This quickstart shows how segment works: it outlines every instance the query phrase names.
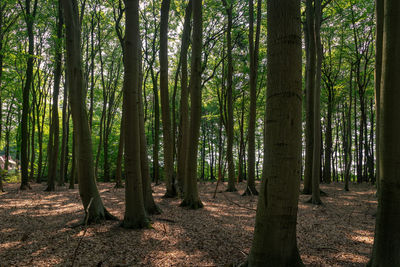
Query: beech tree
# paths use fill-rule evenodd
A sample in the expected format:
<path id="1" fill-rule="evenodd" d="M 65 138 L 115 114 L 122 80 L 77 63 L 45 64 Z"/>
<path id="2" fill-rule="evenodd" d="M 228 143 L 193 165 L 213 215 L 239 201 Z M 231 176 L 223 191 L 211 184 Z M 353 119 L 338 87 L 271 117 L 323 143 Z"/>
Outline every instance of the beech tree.
<path id="1" fill-rule="evenodd" d="M 383 35 L 382 66 L 379 109 L 379 152 L 379 180 L 378 207 L 375 230 L 375 236 L 372 256 L 369 266 L 400 266 L 400 228 L 398 227 L 400 223 L 400 176 L 399 171 L 400 149 L 400 144 L 397 139 L 400 134 L 400 125 L 398 119 L 398 114 L 400 114 L 400 79 L 399 75 L 400 69 L 400 54 L 398 49 L 400 46 L 400 18 L 398 15 L 400 11 L 400 2 L 393 0 L 385 0 L 383 8 L 384 19 L 383 22 Z"/>
<path id="2" fill-rule="evenodd" d="M 268 49 L 267 74 L 267 89 L 265 131 L 265 143 L 263 179 L 258 202 L 255 227 L 252 247 L 247 262 L 247 266 L 303 266 L 297 246 L 296 231 L 297 211 L 301 165 L 301 111 L 302 103 L 301 82 L 302 74 L 301 45 L 300 0 L 267 0 L 268 15 L 267 20 L 268 25 L 267 44 Z"/>
<path id="3" fill-rule="evenodd" d="M 190 97 L 191 101 L 190 123 L 189 130 L 189 139 L 186 154 L 187 156 L 186 167 L 185 194 L 181 206 L 186 206 L 193 209 L 204 207 L 199 197 L 197 186 L 197 160 L 198 146 L 200 131 L 202 99 L 201 76 L 202 71 L 201 66 L 202 38 L 202 0 L 192 0 L 193 26 L 193 33 L 192 38 L 193 42 L 192 46 L 191 67 Z"/>
<path id="4" fill-rule="evenodd" d="M 115 219 L 105 208 L 102 202 L 95 180 L 93 160 L 92 142 L 89 128 L 88 117 L 86 110 L 85 93 L 83 86 L 83 77 L 81 55 L 81 33 L 80 28 L 78 4 L 76 0 L 62 0 L 62 5 L 66 30 L 66 56 L 67 76 L 70 93 L 69 94 L 69 100 L 71 107 L 71 112 L 73 121 L 74 131 L 76 135 L 76 165 L 79 187 L 79 192 L 86 214 L 88 222 L 97 222 L 106 219 Z"/>
<path id="5" fill-rule="evenodd" d="M 160 84 L 161 102 L 163 133 L 164 161 L 164 173 L 167 190 L 164 197 L 175 197 L 177 194 L 174 179 L 173 147 L 170 109 L 168 87 L 168 23 L 170 4 L 170 0 L 163 0 L 161 7 L 160 38 L 160 49 L 159 53 L 160 61 Z"/>
<path id="6" fill-rule="evenodd" d="M 125 170 L 126 174 L 125 193 L 125 214 L 122 226 L 126 228 L 143 228 L 149 226 L 149 221 L 145 210 L 144 203 L 142 181 L 141 158 L 140 125 L 139 111 L 140 105 L 138 100 L 139 96 L 140 66 L 140 58 L 138 52 L 140 48 L 139 29 L 139 0 L 125 0 L 125 19 L 126 23 L 125 30 L 124 61 L 124 95 L 123 106 L 125 129 Z"/>

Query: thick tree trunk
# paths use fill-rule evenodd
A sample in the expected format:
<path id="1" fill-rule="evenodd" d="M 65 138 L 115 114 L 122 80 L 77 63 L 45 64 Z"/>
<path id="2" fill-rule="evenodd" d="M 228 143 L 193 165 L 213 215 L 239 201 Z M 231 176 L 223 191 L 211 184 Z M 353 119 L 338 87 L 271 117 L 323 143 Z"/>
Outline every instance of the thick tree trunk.
<path id="1" fill-rule="evenodd" d="M 85 211 L 87 211 L 86 217 L 89 222 L 95 222 L 106 219 L 114 219 L 114 217 L 107 212 L 103 205 L 95 180 L 93 161 L 92 143 L 87 114 L 86 111 L 85 94 L 83 86 L 83 78 L 81 56 L 81 36 L 79 22 L 78 4 L 76 0 L 61 0 L 66 28 L 66 43 L 67 59 L 66 57 L 68 82 L 70 92 L 69 97 L 74 128 L 76 135 L 76 143 L 77 169 L 79 188 L 79 192 Z"/>
<path id="2" fill-rule="evenodd" d="M 384 7 L 383 46 L 383 65 L 381 79 L 380 97 L 379 140 L 379 174 L 380 188 L 378 194 L 378 207 L 375 231 L 375 235 L 372 258 L 369 266 L 400 266 L 400 176 L 399 172 L 400 158 L 400 143 L 398 140 L 400 133 L 400 125 L 398 122 L 398 114 L 400 114 L 400 78 L 399 74 L 400 70 L 400 54 L 398 50 L 400 43 L 400 2 L 395 0 L 384 0 Z"/>
<path id="3" fill-rule="evenodd" d="M 267 59 L 267 78 L 268 82 L 265 128 L 265 146 L 263 178 L 257 210 L 253 243 L 248 259 L 248 266 L 303 266 L 297 247 L 296 232 L 297 211 L 301 165 L 301 116 L 302 100 L 301 81 L 302 77 L 301 56 L 301 41 L 300 0 L 269 0 L 267 21 L 268 28 L 267 43 L 268 50 Z"/>
<path id="4" fill-rule="evenodd" d="M 203 207 L 203 205 L 199 197 L 197 185 L 197 158 L 200 129 L 202 109 L 202 101 L 201 74 L 202 36 L 202 0 L 193 0 L 192 6 L 193 20 L 192 48 L 191 65 L 191 80 L 190 87 L 191 111 L 190 115 L 189 138 L 187 150 L 187 163 L 184 199 L 180 205 L 188 207 L 192 209 L 197 209 Z"/>
<path id="5" fill-rule="evenodd" d="M 122 226 L 126 228 L 140 228 L 149 227 L 149 222 L 146 213 L 144 205 L 141 168 L 140 133 L 140 125 L 139 110 L 140 106 L 138 102 L 139 94 L 140 60 L 138 52 L 140 48 L 139 35 L 139 0 L 127 0 L 125 3 L 125 11 L 126 25 L 125 32 L 124 67 L 125 71 L 124 76 L 124 104 L 123 102 L 125 121 L 125 167 L 126 173 L 125 196 L 125 214 Z"/>
<path id="6" fill-rule="evenodd" d="M 162 114 L 163 132 L 164 161 L 164 174 L 166 185 L 166 189 L 165 197 L 175 197 L 177 194 L 174 182 L 173 166 L 173 147 L 171 123 L 171 119 L 169 102 L 168 81 L 168 21 L 170 5 L 170 0 L 163 0 L 161 7 L 160 38 L 160 49 L 159 53 L 160 63 L 160 83 L 161 105 Z"/>

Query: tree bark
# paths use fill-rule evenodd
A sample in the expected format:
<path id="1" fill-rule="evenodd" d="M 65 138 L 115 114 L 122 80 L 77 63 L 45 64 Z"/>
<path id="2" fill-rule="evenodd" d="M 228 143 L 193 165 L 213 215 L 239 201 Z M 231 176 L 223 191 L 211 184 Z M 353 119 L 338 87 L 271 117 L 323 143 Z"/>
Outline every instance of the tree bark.
<path id="1" fill-rule="evenodd" d="M 178 192 L 182 198 L 184 194 L 186 171 L 186 167 L 188 140 L 189 116 L 189 108 L 188 99 L 189 95 L 188 88 L 188 67 L 187 56 L 190 40 L 191 27 L 190 23 L 192 12 L 192 0 L 190 0 L 186 8 L 185 13 L 185 18 L 183 30 L 180 55 L 181 67 L 181 85 L 180 108 L 180 121 L 179 125 L 178 146 L 178 150 L 177 157 L 178 155 L 177 170 Z"/>
<path id="2" fill-rule="evenodd" d="M 300 0 L 268 0 L 267 5 L 268 14 L 267 21 L 268 30 L 267 41 L 267 71 L 267 102 L 266 106 L 264 166 L 263 177 L 257 209 L 256 220 L 253 243 L 248 259 L 248 266 L 303 266 L 297 247 L 296 230 L 297 212 L 301 166 L 301 119 L 302 97 L 301 85 L 302 75 L 302 67 L 300 7 Z"/>
<path id="3" fill-rule="evenodd" d="M 253 25 L 254 23 L 254 9 L 253 0 L 249 0 L 249 40 L 250 62 L 250 106 L 248 130 L 248 173 L 246 191 L 245 189 L 244 195 L 258 195 L 255 185 L 255 162 L 256 162 L 255 145 L 256 114 L 257 96 L 257 79 L 258 65 L 259 43 L 260 36 L 261 16 L 261 9 L 262 1 L 258 0 L 257 5 L 257 26 L 256 31 L 255 42 L 254 39 Z"/>
<path id="4" fill-rule="evenodd" d="M 160 83 L 161 105 L 162 114 L 163 132 L 164 161 L 164 175 L 167 189 L 164 197 L 175 197 L 177 194 L 174 182 L 173 157 L 173 147 L 171 123 L 171 119 L 169 102 L 168 81 L 168 21 L 170 5 L 170 0 L 163 0 L 161 7 L 160 38 L 160 49 L 159 53 L 160 67 Z"/>
<path id="5" fill-rule="evenodd" d="M 400 266 L 400 177 L 399 173 L 400 157 L 400 143 L 398 140 L 400 133 L 400 125 L 398 122 L 398 114 L 400 114 L 400 108 L 399 104 L 400 98 L 400 78 L 399 74 L 400 70 L 400 54 L 398 50 L 400 43 L 400 18 L 398 15 L 400 12 L 400 2 L 395 0 L 384 0 L 384 7 L 383 46 L 383 53 L 380 95 L 379 142 L 379 174 L 380 188 L 378 194 L 378 207 L 375 231 L 375 236 L 372 256 L 369 266 Z"/>
<path id="6" fill-rule="evenodd" d="M 58 100 L 61 77 L 62 71 L 61 67 L 62 63 L 62 32 L 63 28 L 62 11 L 61 7 L 59 2 L 58 11 L 58 17 L 57 36 L 55 42 L 55 46 L 56 52 L 55 58 L 56 64 L 54 72 L 54 87 L 53 92 L 52 115 L 52 119 L 50 128 L 49 145 L 50 149 L 47 149 L 50 153 L 48 157 L 48 178 L 46 191 L 55 191 L 55 183 L 57 176 L 57 166 L 59 151 L 59 125 L 58 104 Z M 63 181 L 60 183 L 63 184 Z"/>
<path id="7" fill-rule="evenodd" d="M 124 97 L 123 110 L 125 118 L 125 167 L 126 173 L 125 196 L 125 214 L 122 226 L 126 228 L 145 228 L 149 227 L 149 221 L 147 217 L 144 205 L 142 181 L 140 141 L 139 96 L 140 60 L 138 52 L 140 48 L 139 35 L 139 0 L 125 0 L 125 17 L 126 21 L 124 55 Z"/>
<path id="8" fill-rule="evenodd" d="M 33 10 L 31 10 L 31 0 L 25 0 L 25 21 L 27 26 L 28 44 L 28 52 L 29 56 L 27 62 L 25 84 L 23 88 L 23 101 L 22 105 L 23 107 L 21 121 L 21 183 L 20 190 L 32 189 L 29 184 L 28 169 L 29 160 L 28 162 L 28 126 L 29 104 L 29 96 L 31 88 L 33 77 L 34 53 L 34 38 L 33 25 L 36 14 L 38 0 L 35 0 Z"/>
<path id="9" fill-rule="evenodd" d="M 233 70 L 232 47 L 232 39 L 231 35 L 233 20 L 232 16 L 233 8 L 233 0 L 228 4 L 226 0 L 222 0 L 226 10 L 228 19 L 228 23 L 226 31 L 227 39 L 227 56 L 228 60 L 227 83 L 227 111 L 228 115 L 227 124 L 227 149 L 228 171 L 228 185 L 227 192 L 233 192 L 237 191 L 235 184 L 235 169 L 233 155 L 234 128 L 233 111 L 233 98 L 232 94 L 233 86 Z"/>
<path id="10" fill-rule="evenodd" d="M 85 211 L 88 209 L 86 216 L 87 222 L 97 222 L 106 219 L 115 219 L 104 207 L 95 180 L 93 161 L 92 143 L 87 114 L 86 110 L 85 95 L 83 84 L 83 78 L 81 56 L 81 35 L 79 17 L 78 4 L 76 0 L 61 0 L 66 28 L 66 47 L 67 55 L 66 59 L 68 82 L 70 92 L 69 97 L 74 128 L 76 136 L 76 151 L 77 161 L 76 159 L 79 188 L 79 192 Z"/>
<path id="11" fill-rule="evenodd" d="M 193 20 L 193 31 L 192 38 L 193 42 L 192 46 L 191 67 L 191 83 L 190 81 L 191 106 L 188 147 L 187 148 L 187 163 L 184 199 L 180 205 L 193 209 L 197 209 L 203 207 L 203 205 L 199 197 L 197 185 L 197 158 L 200 129 L 202 109 L 202 98 L 201 75 L 202 71 L 201 67 L 202 43 L 202 0 L 193 0 L 192 6 Z"/>

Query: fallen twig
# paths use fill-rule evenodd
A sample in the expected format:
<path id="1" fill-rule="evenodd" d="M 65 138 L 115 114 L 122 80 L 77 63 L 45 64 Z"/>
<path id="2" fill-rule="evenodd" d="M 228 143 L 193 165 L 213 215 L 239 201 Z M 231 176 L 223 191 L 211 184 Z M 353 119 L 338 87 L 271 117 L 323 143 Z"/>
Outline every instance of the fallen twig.
<path id="1" fill-rule="evenodd" d="M 77 252 L 85 235 L 87 231 L 88 222 L 89 216 L 89 210 L 93 200 L 93 196 L 85 210 L 86 215 L 85 216 L 85 228 L 83 234 L 80 239 L 76 248 L 75 249 L 73 258 L 71 266 L 73 267 L 74 265 L 75 260 L 77 255 Z"/>
<path id="2" fill-rule="evenodd" d="M 250 210 L 255 211 L 257 210 L 253 208 L 249 208 L 241 205 L 235 202 L 230 199 L 223 193 L 222 194 L 227 200 L 232 203 L 239 207 Z"/>

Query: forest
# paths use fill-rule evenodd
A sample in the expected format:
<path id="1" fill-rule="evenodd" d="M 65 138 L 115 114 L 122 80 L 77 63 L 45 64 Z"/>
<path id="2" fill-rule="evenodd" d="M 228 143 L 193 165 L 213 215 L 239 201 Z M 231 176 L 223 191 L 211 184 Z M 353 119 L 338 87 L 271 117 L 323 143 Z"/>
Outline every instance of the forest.
<path id="1" fill-rule="evenodd" d="M 400 266 L 400 119 L 400 0 L 148 0 L 0 0 L 0 266 L 324 266 Z"/>

